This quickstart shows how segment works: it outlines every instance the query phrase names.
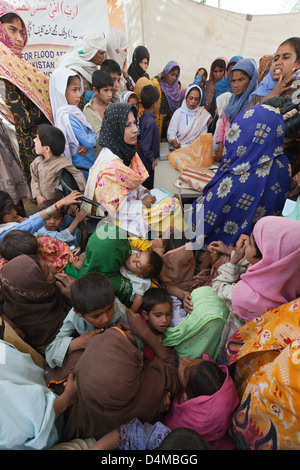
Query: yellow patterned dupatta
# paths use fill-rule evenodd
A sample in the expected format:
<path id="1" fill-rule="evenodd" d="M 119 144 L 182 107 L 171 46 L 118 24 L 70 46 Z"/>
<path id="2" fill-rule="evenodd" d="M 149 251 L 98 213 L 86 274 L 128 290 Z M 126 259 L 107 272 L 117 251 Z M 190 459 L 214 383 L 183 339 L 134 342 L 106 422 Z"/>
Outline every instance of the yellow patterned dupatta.
<path id="1" fill-rule="evenodd" d="M 300 448 L 300 378 L 299 374 L 300 356 L 300 298 L 276 308 L 249 322 L 235 333 L 228 341 L 226 345 L 226 350 L 230 365 L 235 364 L 235 381 L 241 401 L 240 405 L 234 417 L 230 431 L 233 440 L 238 449 L 263 450 L 291 450 Z"/>
<path id="2" fill-rule="evenodd" d="M 108 160 L 99 158 L 91 168 L 85 191 L 85 196 L 102 204 L 109 213 L 115 213 L 130 191 L 134 190 L 146 180 L 149 175 L 137 152 L 131 161 L 130 166 L 126 166 L 121 159 L 114 155 Z M 89 205 L 87 210 L 91 210 Z"/>

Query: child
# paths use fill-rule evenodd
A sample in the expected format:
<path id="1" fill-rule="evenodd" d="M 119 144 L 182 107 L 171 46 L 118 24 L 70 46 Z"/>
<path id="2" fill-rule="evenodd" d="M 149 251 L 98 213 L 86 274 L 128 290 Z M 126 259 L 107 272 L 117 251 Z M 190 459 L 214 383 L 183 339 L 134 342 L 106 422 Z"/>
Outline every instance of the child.
<path id="1" fill-rule="evenodd" d="M 104 71 L 108 73 L 112 78 L 114 83 L 113 88 L 113 95 L 111 101 L 113 103 L 118 101 L 118 95 L 122 72 L 120 67 L 118 63 L 112 59 L 107 59 L 102 63 L 101 70 L 102 71 Z"/>
<path id="2" fill-rule="evenodd" d="M 65 319 L 61 328 L 56 337 L 46 349 L 45 354 L 46 360 L 51 368 L 58 366 L 62 368 L 67 355 L 76 350 L 85 349 L 88 342 L 95 334 L 98 334 L 115 325 L 119 322 L 128 323 L 125 307 L 114 295 L 114 291 L 111 283 L 105 276 L 99 273 L 88 273 L 77 280 L 72 284 L 71 291 L 71 300 L 73 307 L 70 311 Z M 142 341 L 135 337 L 139 347 L 142 348 Z M 75 339 L 73 333 L 77 334 Z"/>
<path id="3" fill-rule="evenodd" d="M 66 138 L 66 142 L 64 155 L 72 161 L 73 165 L 83 167 L 89 169 L 95 161 L 96 133 L 91 127 L 81 110 L 78 107 L 83 90 L 82 80 L 76 73 L 69 69 L 64 67 L 60 67 L 55 69 L 50 78 L 49 88 L 50 98 L 55 126 L 62 130 Z M 88 170 L 82 170 L 86 178 L 88 178 Z"/>
<path id="4" fill-rule="evenodd" d="M 61 156 L 65 148 L 65 136 L 61 130 L 48 124 L 42 124 L 38 126 L 36 139 L 34 139 L 35 147 L 35 151 L 38 156 L 30 165 L 31 177 L 31 188 L 33 199 L 35 199 L 38 205 L 47 200 L 55 199 L 58 196 L 54 188 L 60 184 L 58 173 L 62 168 L 66 168 L 74 177 L 81 191 L 85 190 L 86 181 L 81 171 L 75 168 L 68 158 Z"/>
<path id="5" fill-rule="evenodd" d="M 227 438 L 226 434 L 236 408 L 239 404 L 239 400 L 235 385 L 226 366 L 219 366 L 206 355 L 201 358 L 193 359 L 183 357 L 180 361 L 178 367 L 178 375 L 182 386 L 182 390 L 178 397 L 173 400 L 171 407 L 163 423 L 172 430 L 177 428 L 184 427 L 197 431 L 214 450 L 234 450 L 233 446 Z"/>
<path id="6" fill-rule="evenodd" d="M 87 214 L 83 209 L 77 211 L 73 221 L 66 229 L 63 224 L 65 216 L 65 208 L 61 206 L 60 210 L 51 216 L 44 226 L 37 231 L 37 236 L 41 236 L 46 235 L 50 236 L 64 242 L 68 244 L 73 251 L 81 247 L 82 237 L 82 233 L 79 227 L 78 228 L 79 223 L 83 221 Z M 54 201 L 44 201 L 40 206 L 41 209 L 50 205 Z"/>
<path id="7" fill-rule="evenodd" d="M 64 206 L 68 206 L 79 202 L 82 195 L 79 191 L 74 191 L 64 198 L 54 202 L 51 206 L 48 206 L 26 219 L 18 215 L 17 208 L 9 194 L 4 191 L 0 191 L 0 242 L 10 230 L 25 230 L 33 233 L 45 225 L 45 222 Z"/>
<path id="8" fill-rule="evenodd" d="M 160 255 L 154 251 L 150 250 L 146 251 L 138 251 L 132 250 L 132 254 L 126 259 L 125 265 L 120 268 L 120 272 L 125 278 L 129 279 L 132 285 L 132 295 L 131 299 L 133 302 L 131 309 L 133 312 L 137 312 L 141 308 L 144 294 L 151 286 L 151 279 L 158 277 L 162 269 L 163 261 Z"/>
<path id="9" fill-rule="evenodd" d="M 159 130 L 156 121 L 156 112 L 158 108 L 159 98 L 159 92 L 157 88 L 152 85 L 145 85 L 141 92 L 141 101 L 144 108 L 144 112 L 140 119 L 140 136 L 139 155 L 145 166 L 149 174 L 149 178 L 142 184 L 148 189 L 152 189 L 154 182 L 154 170 L 157 165 L 156 159 L 159 158 L 160 152 L 160 141 Z"/>
<path id="10" fill-rule="evenodd" d="M 160 341 L 162 341 L 162 335 L 170 324 L 172 317 L 172 299 L 166 290 L 162 288 L 150 288 L 145 293 L 143 297 L 142 309 L 142 314 L 146 323 L 153 334 L 159 336 Z M 144 357 L 148 357 L 150 360 L 154 360 L 155 354 L 148 344 L 144 343 Z"/>
<path id="11" fill-rule="evenodd" d="M 83 112 L 87 120 L 91 125 L 93 130 L 96 131 L 97 137 L 97 144 L 95 150 L 95 155 L 98 156 L 101 150 L 98 140 L 104 114 L 105 110 L 111 101 L 112 98 L 114 82 L 112 77 L 109 74 L 109 73 L 102 70 L 97 70 L 92 74 L 93 95 L 90 101 L 84 106 Z"/>

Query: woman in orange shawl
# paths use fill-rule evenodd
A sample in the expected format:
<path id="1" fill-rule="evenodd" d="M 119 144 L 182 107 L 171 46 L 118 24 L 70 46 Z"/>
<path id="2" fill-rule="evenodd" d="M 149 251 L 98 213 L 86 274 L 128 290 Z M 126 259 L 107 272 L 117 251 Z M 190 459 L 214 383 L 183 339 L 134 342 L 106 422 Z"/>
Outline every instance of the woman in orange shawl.
<path id="1" fill-rule="evenodd" d="M 30 182 L 30 164 L 36 156 L 33 139 L 35 138 L 37 126 L 42 123 L 52 123 L 52 114 L 48 90 L 48 86 L 49 78 L 43 73 L 22 59 L 22 51 L 27 42 L 27 34 L 26 27 L 17 11 L 10 5 L 4 1 L 0 1 L 0 53 L 1 57 L 0 68 L 0 95 L 5 105 L 0 105 L 0 113 L 15 126 L 17 139 L 19 147 L 19 155 L 23 173 L 28 183 Z"/>
<path id="2" fill-rule="evenodd" d="M 240 405 L 235 414 L 230 430 L 231 439 L 237 448 L 241 450 L 291 450 L 299 449 L 300 384 L 299 377 L 300 349 L 300 298 L 269 311 L 243 326 L 235 334 L 231 336 L 226 345 L 229 366 L 235 365 L 235 381 L 241 401 Z"/>

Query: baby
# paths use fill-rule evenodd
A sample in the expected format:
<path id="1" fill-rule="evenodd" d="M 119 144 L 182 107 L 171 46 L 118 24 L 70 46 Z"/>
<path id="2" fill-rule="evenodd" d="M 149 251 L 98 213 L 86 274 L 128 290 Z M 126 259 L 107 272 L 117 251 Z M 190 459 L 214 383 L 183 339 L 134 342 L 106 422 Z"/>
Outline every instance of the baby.
<path id="1" fill-rule="evenodd" d="M 151 250 L 143 251 L 132 250 L 132 254 L 127 259 L 124 266 L 120 267 L 120 272 L 123 276 L 131 281 L 132 287 L 132 296 L 131 298 L 132 302 L 131 310 L 136 313 L 141 308 L 144 294 L 151 286 L 151 279 L 158 277 L 162 269 L 163 261 L 160 255 L 156 252 Z"/>

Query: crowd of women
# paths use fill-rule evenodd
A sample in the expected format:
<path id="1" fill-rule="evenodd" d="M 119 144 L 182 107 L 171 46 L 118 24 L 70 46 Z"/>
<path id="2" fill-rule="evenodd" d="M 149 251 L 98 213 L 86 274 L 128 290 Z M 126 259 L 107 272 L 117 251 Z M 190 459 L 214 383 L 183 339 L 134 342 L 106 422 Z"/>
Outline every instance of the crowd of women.
<path id="1" fill-rule="evenodd" d="M 258 65 L 254 59 L 237 56 L 213 60 L 209 71 L 200 65 L 187 88 L 180 81 L 180 64 L 171 60 L 156 77 L 148 77 L 150 54 L 145 46 L 138 46 L 129 61 L 127 38 L 115 28 L 107 34 L 90 30 L 73 50 L 61 57 L 50 79 L 22 58 L 22 51 L 27 42 L 26 24 L 10 4 L 0 0 L 0 131 L 1 135 L 0 226 L 0 283 L 1 287 L 0 342 L 0 449 L 109 450 L 221 450 L 300 449 L 299 428 L 300 281 L 298 275 L 300 256 L 300 232 L 299 209 L 300 179 L 298 75 L 300 71 L 300 37 L 290 37 L 280 44 L 274 54 L 262 57 Z M 154 188 L 151 173 L 155 170 L 161 141 L 167 141 L 172 152 L 192 146 L 202 135 L 209 135 L 217 170 L 185 215 L 178 198 L 160 188 Z"/>

